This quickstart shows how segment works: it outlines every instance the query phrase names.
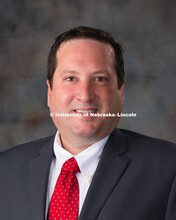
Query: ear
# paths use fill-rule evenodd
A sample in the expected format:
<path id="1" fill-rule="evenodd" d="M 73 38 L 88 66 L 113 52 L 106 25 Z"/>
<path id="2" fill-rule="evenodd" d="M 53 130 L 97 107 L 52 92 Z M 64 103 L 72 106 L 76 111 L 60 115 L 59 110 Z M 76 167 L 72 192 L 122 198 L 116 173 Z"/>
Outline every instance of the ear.
<path id="1" fill-rule="evenodd" d="M 124 91 L 125 83 L 124 83 L 119 90 L 120 91 L 121 101 L 122 107 L 124 104 Z"/>
<path id="2" fill-rule="evenodd" d="M 49 80 L 46 81 L 48 89 L 47 92 L 47 106 L 50 107 L 50 101 L 52 90 L 50 85 Z"/>

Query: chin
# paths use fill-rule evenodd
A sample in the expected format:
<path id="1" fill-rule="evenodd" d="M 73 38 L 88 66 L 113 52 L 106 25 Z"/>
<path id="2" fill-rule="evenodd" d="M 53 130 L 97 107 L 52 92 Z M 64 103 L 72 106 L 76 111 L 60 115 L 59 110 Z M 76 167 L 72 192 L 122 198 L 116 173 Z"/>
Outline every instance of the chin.
<path id="1" fill-rule="evenodd" d="M 79 136 L 83 138 L 89 138 L 93 137 L 98 136 L 99 130 L 100 129 L 96 128 L 97 129 L 89 127 L 84 128 L 86 127 L 82 128 L 81 127 L 73 129 L 73 133 L 77 135 L 78 136 Z"/>

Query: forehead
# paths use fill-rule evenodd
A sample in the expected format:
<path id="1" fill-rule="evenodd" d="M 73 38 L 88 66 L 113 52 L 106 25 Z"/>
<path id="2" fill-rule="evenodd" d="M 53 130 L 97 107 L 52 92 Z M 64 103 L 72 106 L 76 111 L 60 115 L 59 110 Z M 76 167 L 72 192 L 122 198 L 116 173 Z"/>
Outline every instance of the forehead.
<path id="1" fill-rule="evenodd" d="M 74 54 L 74 56 L 81 54 L 87 57 L 90 55 L 99 56 L 104 56 L 110 59 L 114 58 L 114 50 L 111 45 L 110 45 L 106 43 L 100 42 L 96 40 L 90 39 L 74 39 L 62 43 L 57 51 L 57 58 L 58 58 L 63 55 L 70 55 Z"/>

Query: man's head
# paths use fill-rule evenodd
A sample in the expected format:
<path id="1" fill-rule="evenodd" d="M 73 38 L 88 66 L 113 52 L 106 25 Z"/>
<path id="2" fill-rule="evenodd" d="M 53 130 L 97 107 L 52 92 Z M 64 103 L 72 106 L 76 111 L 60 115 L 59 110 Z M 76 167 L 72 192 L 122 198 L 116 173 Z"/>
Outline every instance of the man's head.
<path id="1" fill-rule="evenodd" d="M 115 52 L 113 47 L 109 43 L 88 37 L 87 38 L 79 37 L 59 42 L 59 47 L 55 45 L 51 50 L 57 52 L 50 52 L 49 59 L 54 64 L 52 76 L 47 78 L 48 92 L 48 105 L 50 109 L 50 112 L 54 113 L 53 121 L 59 131 L 62 143 L 69 151 L 71 146 L 73 149 L 77 148 L 77 152 L 82 150 L 111 133 L 118 123 L 119 119 L 118 117 L 97 117 L 91 116 L 91 113 L 97 114 L 114 113 L 120 113 L 123 106 L 124 97 L 123 93 L 124 87 L 124 75 L 122 74 L 122 67 L 117 64 L 115 66 Z M 63 114 L 78 114 L 82 117 L 57 117 L 56 113 Z M 122 52 L 121 48 L 119 45 L 120 56 L 119 54 L 121 64 L 123 63 Z M 123 77 L 119 79 L 118 74 L 121 73 Z M 117 73 L 117 68 L 120 72 Z M 85 27 L 80 29 L 86 29 Z"/>
<path id="2" fill-rule="evenodd" d="M 51 88 L 52 88 L 52 82 L 54 73 L 57 66 L 56 54 L 60 47 L 62 43 L 75 39 L 90 39 L 98 41 L 107 44 L 111 45 L 114 51 L 114 67 L 117 75 L 118 81 L 118 88 L 119 88 L 124 84 L 125 80 L 124 64 L 123 57 L 123 49 L 120 43 L 115 42 L 111 34 L 106 32 L 102 30 L 89 27 L 81 26 L 82 27 L 77 27 L 63 33 L 57 37 L 52 47 L 51 48 L 48 58 L 48 66 L 47 79 L 49 80 Z"/>

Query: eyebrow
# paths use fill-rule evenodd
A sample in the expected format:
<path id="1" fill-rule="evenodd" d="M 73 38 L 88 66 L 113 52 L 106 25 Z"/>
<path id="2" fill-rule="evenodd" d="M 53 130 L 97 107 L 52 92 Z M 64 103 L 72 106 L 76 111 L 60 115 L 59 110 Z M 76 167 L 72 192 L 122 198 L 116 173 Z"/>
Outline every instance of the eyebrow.
<path id="1" fill-rule="evenodd" d="M 60 74 L 64 75 L 65 74 L 74 74 L 74 75 L 79 73 L 76 71 L 71 71 L 67 70 L 69 71 L 65 70 Z"/>
<path id="2" fill-rule="evenodd" d="M 106 74 L 110 75 L 109 71 L 105 70 L 98 70 L 100 71 L 95 71 L 94 74 L 103 74 L 101 73 Z"/>
<path id="3" fill-rule="evenodd" d="M 61 73 L 64 74 L 75 74 L 73 75 L 78 74 L 79 74 L 79 72 L 72 70 L 67 70 L 69 71 L 65 70 Z M 95 74 L 105 74 L 110 75 L 109 71 L 105 70 L 99 70 L 92 73 Z"/>

